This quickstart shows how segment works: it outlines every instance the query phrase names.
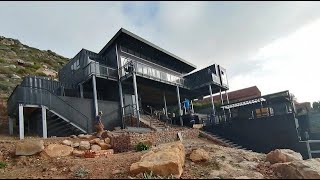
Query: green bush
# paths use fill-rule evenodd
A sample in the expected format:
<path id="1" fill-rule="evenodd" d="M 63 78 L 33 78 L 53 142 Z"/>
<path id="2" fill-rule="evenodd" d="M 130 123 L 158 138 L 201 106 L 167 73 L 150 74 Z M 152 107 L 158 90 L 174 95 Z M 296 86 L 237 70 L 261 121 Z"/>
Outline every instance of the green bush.
<path id="1" fill-rule="evenodd" d="M 45 73 L 41 72 L 36 72 L 35 75 L 39 76 L 43 76 L 47 77 L 47 75 Z"/>
<path id="2" fill-rule="evenodd" d="M 136 149 L 137 151 L 141 151 L 148 150 L 150 147 L 149 146 L 141 142 L 140 142 L 136 145 Z"/>
<path id="3" fill-rule="evenodd" d="M 0 74 L 11 74 L 11 70 L 9 68 L 0 66 Z"/>
<path id="4" fill-rule="evenodd" d="M 79 168 L 75 171 L 74 176 L 77 177 L 83 178 L 83 177 L 87 176 L 87 175 L 89 172 L 90 171 L 82 167 L 81 167 Z"/>
<path id="5" fill-rule="evenodd" d="M 36 70 L 37 70 L 42 67 L 41 66 L 41 65 L 37 63 L 36 63 L 30 67 Z"/>
<path id="6" fill-rule="evenodd" d="M 143 173 L 143 179 L 175 179 L 173 175 L 167 177 L 163 177 L 158 175 L 154 175 L 152 171 L 149 173 Z"/>
<path id="7" fill-rule="evenodd" d="M 5 82 L 0 82 L 0 90 L 7 91 L 9 90 L 9 88 L 8 84 L 4 83 Z"/>
<path id="8" fill-rule="evenodd" d="M 3 168 L 4 168 L 8 165 L 4 162 L 0 162 L 0 169 Z"/>

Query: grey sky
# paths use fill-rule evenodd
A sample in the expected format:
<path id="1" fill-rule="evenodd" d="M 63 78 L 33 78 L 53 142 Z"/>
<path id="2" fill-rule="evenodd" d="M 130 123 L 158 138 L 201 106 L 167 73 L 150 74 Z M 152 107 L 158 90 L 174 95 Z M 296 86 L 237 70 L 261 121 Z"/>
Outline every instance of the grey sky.
<path id="1" fill-rule="evenodd" d="M 253 85 L 257 85 L 260 90 L 265 94 L 287 89 L 295 93 L 299 101 L 311 101 L 320 100 L 320 95 L 306 96 L 301 88 L 284 84 L 287 82 L 278 82 L 273 85 L 269 84 L 273 81 L 264 81 L 265 76 L 262 70 L 266 62 L 260 58 L 254 59 L 262 48 L 277 41 L 282 38 L 288 37 L 299 29 L 315 21 L 320 18 L 320 2 L 315 2 L 0 2 L 0 16 L 3 20 L 0 24 L 0 35 L 19 39 L 24 43 L 42 49 L 50 49 L 71 59 L 82 47 L 97 52 L 105 45 L 118 30 L 122 27 L 140 36 L 201 68 L 214 63 L 220 64 L 227 69 L 231 91 Z M 250 78 L 245 82 L 240 77 L 253 75 L 254 72 L 255 79 Z M 268 74 L 268 78 L 278 79 L 272 74 Z M 311 85 L 312 88 L 317 89 L 318 85 Z"/>

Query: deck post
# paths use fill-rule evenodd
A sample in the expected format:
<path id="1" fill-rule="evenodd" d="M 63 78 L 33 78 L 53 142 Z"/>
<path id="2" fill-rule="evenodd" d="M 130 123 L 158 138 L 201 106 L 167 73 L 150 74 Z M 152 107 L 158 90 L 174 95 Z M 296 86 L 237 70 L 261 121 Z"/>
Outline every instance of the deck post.
<path id="1" fill-rule="evenodd" d="M 83 98 L 83 84 L 82 83 L 78 86 L 80 86 L 80 97 Z"/>
<path id="2" fill-rule="evenodd" d="M 9 134 L 12 135 L 13 135 L 13 117 L 12 119 L 9 115 L 8 119 L 9 123 Z"/>
<path id="3" fill-rule="evenodd" d="M 138 127 L 140 127 L 140 119 L 139 106 L 139 102 L 137 89 L 136 74 L 135 72 L 132 73 L 133 79 L 134 90 L 136 105 L 136 110 L 138 123 Z"/>
<path id="4" fill-rule="evenodd" d="M 226 89 L 225 91 L 226 96 L 227 100 L 228 105 L 230 103 L 227 91 Z M 229 117 L 231 118 L 231 112 L 230 108 L 228 109 L 229 113 Z"/>
<path id="5" fill-rule="evenodd" d="M 18 107 L 19 105 L 19 136 L 20 140 L 23 139 L 24 139 L 24 117 L 23 108 L 23 104 L 19 104 Z"/>
<path id="6" fill-rule="evenodd" d="M 210 99 L 211 97 L 212 109 L 213 116 L 215 119 L 215 107 L 213 97 L 211 85 L 209 85 Z M 211 123 L 214 123 L 212 121 L 214 120 L 212 120 Z"/>
<path id="7" fill-rule="evenodd" d="M 42 112 L 42 122 L 43 134 L 43 138 L 47 138 L 47 123 L 46 112 L 46 108 L 43 106 L 41 106 Z"/>
<path id="8" fill-rule="evenodd" d="M 224 105 L 224 102 L 223 97 L 221 91 L 221 87 L 220 89 L 220 93 L 221 101 L 221 105 Z M 225 109 L 223 108 L 222 107 L 224 117 L 223 115 L 224 118 L 224 121 L 226 121 L 225 113 Z"/>
<path id="9" fill-rule="evenodd" d="M 121 111 L 121 115 L 123 130 L 125 127 L 125 123 L 123 117 L 124 119 L 124 108 L 123 110 L 124 106 L 123 98 L 122 85 L 120 80 L 118 81 L 119 91 L 120 99 Z"/>
<path id="10" fill-rule="evenodd" d="M 163 94 L 165 95 L 163 95 L 164 99 L 165 113 L 165 114 L 168 119 L 167 106 L 166 101 L 165 90 Z"/>
<path id="11" fill-rule="evenodd" d="M 177 95 L 178 103 L 179 111 L 180 125 L 183 126 L 182 114 L 180 98 L 179 88 L 180 87 L 176 86 Z"/>
<path id="12" fill-rule="evenodd" d="M 98 114 L 98 105 L 97 96 L 96 81 L 96 76 L 94 75 L 92 75 L 92 79 L 93 91 L 94 108 L 95 112 L 95 116 L 99 115 Z"/>

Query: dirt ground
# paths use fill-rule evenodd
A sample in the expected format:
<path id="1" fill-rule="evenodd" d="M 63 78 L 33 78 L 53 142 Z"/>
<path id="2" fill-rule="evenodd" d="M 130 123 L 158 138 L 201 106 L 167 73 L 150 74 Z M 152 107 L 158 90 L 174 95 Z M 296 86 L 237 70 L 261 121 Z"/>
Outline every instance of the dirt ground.
<path id="1" fill-rule="evenodd" d="M 111 155 L 105 157 L 91 158 L 81 158 L 72 156 L 56 158 L 47 158 L 40 155 L 26 156 L 14 156 L 15 144 L 19 139 L 3 135 L 0 137 L 0 149 L 3 155 L 3 161 L 8 165 L 0 170 L 0 178 L 13 179 L 13 178 L 24 179 L 48 178 L 52 179 L 59 178 L 65 178 L 69 179 L 80 178 L 90 179 L 101 178 L 111 178 L 115 179 L 134 178 L 144 178 L 140 175 L 134 177 L 130 176 L 129 170 L 132 163 L 139 161 L 141 156 L 147 152 L 128 152 Z M 242 178 L 245 176 L 249 178 L 277 178 L 275 174 L 269 168 L 269 164 L 265 162 L 265 154 L 260 154 L 237 149 L 229 148 L 216 145 L 210 141 L 202 138 L 188 140 L 184 140 L 183 143 L 186 149 L 186 159 L 184 171 L 180 179 L 199 178 Z M 189 159 L 189 155 L 193 149 L 200 147 L 209 152 L 210 158 L 207 162 L 194 163 Z M 65 139 L 72 139 L 60 137 L 58 138 L 52 138 L 44 139 L 45 145 L 53 143 L 60 143 Z M 43 139 L 41 138 L 31 138 L 34 139 Z"/>

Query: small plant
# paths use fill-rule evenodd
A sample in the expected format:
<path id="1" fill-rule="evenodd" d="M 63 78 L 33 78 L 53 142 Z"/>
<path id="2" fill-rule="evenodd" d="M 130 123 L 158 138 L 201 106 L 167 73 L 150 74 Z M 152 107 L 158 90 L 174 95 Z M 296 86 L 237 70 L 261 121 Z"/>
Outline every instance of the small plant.
<path id="1" fill-rule="evenodd" d="M 167 177 L 163 177 L 158 175 L 154 175 L 152 171 L 149 173 L 143 173 L 143 179 L 175 179 L 173 175 Z"/>
<path id="2" fill-rule="evenodd" d="M 5 168 L 7 165 L 5 162 L 0 162 L 0 169 Z"/>
<path id="3" fill-rule="evenodd" d="M 142 151 L 147 150 L 151 147 L 141 142 L 139 142 L 136 146 L 136 150 L 138 151 Z"/>
<path id="4" fill-rule="evenodd" d="M 198 136 L 198 138 L 203 138 L 204 137 L 203 134 L 199 133 Z"/>
<path id="5" fill-rule="evenodd" d="M 75 171 L 75 172 L 74 176 L 77 177 L 83 178 L 84 177 L 88 175 L 89 172 L 90 171 L 82 167 L 81 167 L 79 168 Z"/>

